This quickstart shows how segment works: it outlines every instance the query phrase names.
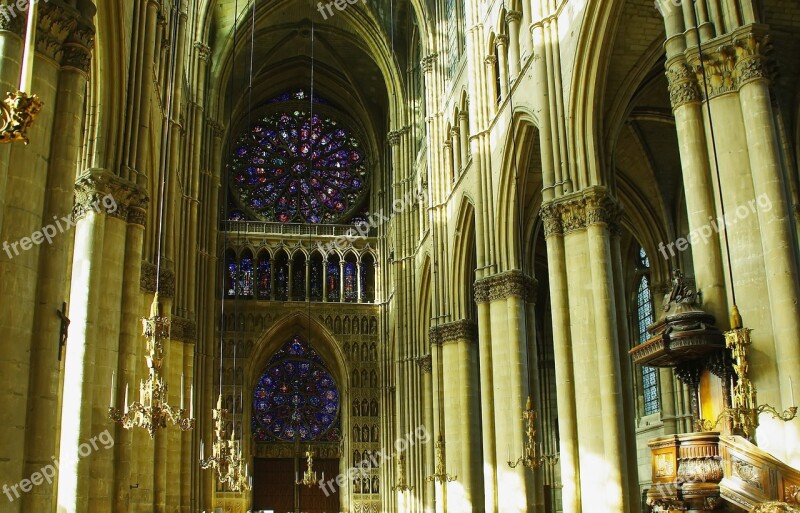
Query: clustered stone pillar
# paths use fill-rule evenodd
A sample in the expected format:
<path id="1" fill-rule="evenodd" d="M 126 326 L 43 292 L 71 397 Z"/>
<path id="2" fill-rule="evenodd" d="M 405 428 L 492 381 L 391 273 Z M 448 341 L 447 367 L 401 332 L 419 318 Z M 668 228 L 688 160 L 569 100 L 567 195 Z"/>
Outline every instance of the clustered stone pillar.
<path id="1" fill-rule="evenodd" d="M 452 475 L 457 475 L 457 480 L 448 484 L 447 500 L 449 509 L 477 511 L 481 510 L 484 500 L 482 492 L 482 462 L 480 458 L 480 429 L 479 390 L 474 386 L 478 381 L 478 373 L 475 325 L 467 319 L 440 325 L 432 329 L 431 338 L 441 349 L 443 355 L 444 419 L 444 440 L 446 444 L 445 458 L 447 465 L 447 472 Z"/>
<path id="2" fill-rule="evenodd" d="M 731 300 L 737 304 L 747 327 L 753 328 L 750 368 L 761 401 L 785 408 L 790 401 L 789 376 L 800 368 L 800 346 L 789 341 L 800 337 L 798 275 L 793 233 L 796 229 L 785 192 L 785 171 L 770 93 L 770 68 L 764 49 L 769 35 L 757 21 L 750 1 L 729 8 L 731 15 L 723 19 L 715 2 L 684 3 L 682 10 L 663 0 L 660 5 L 667 31 L 667 75 L 679 142 L 690 232 L 710 234 L 702 244 L 691 244 L 697 288 L 703 293 L 704 308 L 714 314 L 720 326 L 726 327 Z M 783 424 L 764 415 L 757 438 L 766 450 L 794 465 L 800 463 L 800 452 L 793 443 L 785 443 L 800 436 L 796 423 Z M 730 246 L 730 271 L 727 267 L 728 256 L 721 249 Z M 748 295 L 733 294 L 747 287 Z M 719 167 L 720 187 L 717 183 L 716 160 Z"/>
<path id="3" fill-rule="evenodd" d="M 614 272 L 612 264 L 612 244 L 609 226 L 616 222 L 617 210 L 615 203 L 602 187 L 594 187 L 547 204 L 543 209 L 550 275 L 561 447 L 562 483 L 577 483 L 579 490 L 563 490 L 571 500 L 570 511 L 616 512 L 627 511 L 633 499 L 628 481 L 629 464 L 625 422 L 625 407 L 622 397 L 623 381 L 620 348 Z M 581 423 L 576 421 L 579 412 Z"/>
<path id="4" fill-rule="evenodd" d="M 479 309 L 482 403 L 487 402 L 491 407 L 483 406 L 483 416 L 485 467 L 489 466 L 491 475 L 484 475 L 484 485 L 487 491 L 486 511 L 528 511 L 528 505 L 535 502 L 534 480 L 528 468 L 522 465 L 512 468 L 507 464 L 509 460 L 515 461 L 522 453 L 526 443 L 521 417 L 526 405 L 527 397 L 531 395 L 527 352 L 529 348 L 525 339 L 531 331 L 525 327 L 525 300 L 533 286 L 532 280 L 518 271 L 508 271 L 477 280 L 475 288 L 475 299 Z M 494 491 L 492 497 L 488 497 L 490 491 Z M 481 325 L 485 318 L 488 324 Z M 488 308 L 488 317 L 484 313 Z"/>

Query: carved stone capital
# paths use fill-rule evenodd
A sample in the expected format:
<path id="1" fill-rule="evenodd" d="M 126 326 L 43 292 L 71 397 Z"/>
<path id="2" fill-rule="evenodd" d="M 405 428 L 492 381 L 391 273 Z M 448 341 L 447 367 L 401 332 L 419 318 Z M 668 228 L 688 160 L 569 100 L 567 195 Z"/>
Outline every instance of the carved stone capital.
<path id="1" fill-rule="evenodd" d="M 423 72 L 427 73 L 432 71 L 435 63 L 437 59 L 437 54 L 433 53 L 425 57 L 421 61 L 421 67 Z"/>
<path id="2" fill-rule="evenodd" d="M 92 54 L 94 47 L 95 32 L 93 28 L 80 26 L 73 31 L 63 47 L 63 55 L 61 63 L 63 69 L 72 69 L 84 74 L 88 77 L 91 64 Z"/>
<path id="3" fill-rule="evenodd" d="M 561 198 L 555 202 L 543 206 L 541 212 L 544 225 L 545 238 L 557 234 L 566 234 L 583 229 L 593 225 L 605 225 L 612 234 L 618 232 L 621 215 L 621 209 L 616 201 L 608 195 L 605 189 L 600 187 L 597 187 Z"/>
<path id="4" fill-rule="evenodd" d="M 498 48 L 502 47 L 506 47 L 508 46 L 509 38 L 506 34 L 500 34 L 496 36 L 495 41 L 495 46 Z"/>
<path id="5" fill-rule="evenodd" d="M 518 270 L 512 270 L 487 277 L 475 282 L 475 301 L 478 303 L 484 303 L 504 300 L 509 297 L 518 297 L 530 302 L 535 302 L 537 290 L 537 281 L 533 278 L 524 274 Z"/>
<path id="6" fill-rule="evenodd" d="M 172 339 L 189 343 L 192 343 L 196 342 L 197 334 L 197 326 L 195 321 L 176 316 L 171 317 L 171 330 L 170 335 Z"/>
<path id="7" fill-rule="evenodd" d="M 506 24 L 507 22 L 510 26 L 512 23 L 518 23 L 521 21 L 522 17 L 522 13 L 519 11 L 515 11 L 511 10 L 513 11 L 508 11 L 505 18 Z"/>
<path id="8" fill-rule="evenodd" d="M 466 319 L 431 327 L 430 332 L 431 343 L 437 345 L 442 345 L 453 342 L 464 341 L 472 342 L 477 341 L 477 326 L 471 321 Z"/>
<path id="9" fill-rule="evenodd" d="M 549 203 L 542 206 L 540 213 L 543 225 L 545 238 L 548 238 L 554 235 L 563 235 L 564 232 L 561 220 L 561 211 L 560 206 L 556 203 Z"/>
<path id="10" fill-rule="evenodd" d="M 143 260 L 141 269 L 140 288 L 143 292 L 152 293 L 156 292 L 156 275 L 157 265 L 144 261 Z M 169 297 L 174 297 L 175 287 L 175 275 L 173 271 L 166 269 L 163 266 L 160 271 L 160 280 L 158 286 L 160 296 Z"/>
<path id="11" fill-rule="evenodd" d="M 26 28 L 26 11 L 18 11 L 16 5 L 16 0 L 0 0 L 0 31 L 9 31 L 23 38 Z"/>
<path id="12" fill-rule="evenodd" d="M 428 373 L 432 373 L 432 355 L 428 354 L 428 355 L 420 357 L 415 360 L 415 363 L 421 368 L 423 372 Z"/>
<path id="13" fill-rule="evenodd" d="M 668 64 L 668 68 L 666 74 L 669 85 L 669 91 L 670 99 L 673 110 L 688 103 L 697 102 L 702 101 L 703 97 L 698 84 L 696 75 L 692 69 L 686 62 L 681 60 Z"/>
<path id="14" fill-rule="evenodd" d="M 130 208 L 146 208 L 149 201 L 146 191 L 134 183 L 123 179 L 107 170 L 94 168 L 88 170 L 77 179 L 75 185 L 75 203 L 73 209 L 73 216 L 77 221 L 93 210 L 99 214 L 104 213 L 109 216 L 121 219 L 127 222 Z"/>
<path id="15" fill-rule="evenodd" d="M 194 42 L 194 47 L 198 54 L 199 59 L 204 62 L 208 62 L 211 54 L 211 50 L 210 46 L 202 42 Z"/>
<path id="16" fill-rule="evenodd" d="M 72 32 L 77 28 L 80 12 L 60 0 L 50 0 L 44 3 L 39 2 L 37 16 L 36 51 L 60 63 L 64 53 L 64 43 Z"/>
<path id="17" fill-rule="evenodd" d="M 745 84 L 759 80 L 770 80 L 773 75 L 773 62 L 770 57 L 772 46 L 765 29 L 755 24 L 738 30 L 729 36 L 728 40 L 721 44 L 715 41 L 714 46 L 703 51 L 704 71 L 696 51 L 689 50 L 690 62 L 701 92 L 708 90 L 708 97 L 712 98 L 726 93 L 738 91 Z"/>
<path id="18" fill-rule="evenodd" d="M 490 66 L 494 66 L 498 58 L 494 55 L 487 55 L 485 58 L 485 63 Z"/>

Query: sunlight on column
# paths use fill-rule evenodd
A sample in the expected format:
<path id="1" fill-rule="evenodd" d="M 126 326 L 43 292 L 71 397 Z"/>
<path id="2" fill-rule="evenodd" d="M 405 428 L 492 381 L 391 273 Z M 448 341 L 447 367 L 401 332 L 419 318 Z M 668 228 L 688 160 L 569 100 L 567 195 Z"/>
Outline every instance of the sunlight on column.
<path id="1" fill-rule="evenodd" d="M 472 506 L 462 483 L 457 480 L 447 484 L 447 501 L 448 511 L 452 511 L 465 512 L 472 511 Z"/>
<path id="2" fill-rule="evenodd" d="M 621 493 L 621 483 L 609 482 L 608 478 L 611 473 L 611 466 L 606 460 L 604 455 L 581 454 L 581 496 L 584 500 L 589 499 L 592 506 L 592 511 L 598 513 L 618 513 L 623 510 L 622 505 L 618 503 L 618 498 L 626 493 L 623 489 Z"/>
<path id="3" fill-rule="evenodd" d="M 510 468 L 506 465 L 501 465 L 498 471 L 498 510 L 504 513 L 527 512 L 527 500 L 525 492 L 525 488 L 521 472 Z M 522 472 L 528 471 L 523 468 Z"/>

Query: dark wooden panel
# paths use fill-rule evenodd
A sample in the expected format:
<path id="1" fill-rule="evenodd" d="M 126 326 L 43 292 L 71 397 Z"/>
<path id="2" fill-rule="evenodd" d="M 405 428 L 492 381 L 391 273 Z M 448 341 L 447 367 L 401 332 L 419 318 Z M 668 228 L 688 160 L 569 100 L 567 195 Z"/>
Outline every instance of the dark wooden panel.
<path id="1" fill-rule="evenodd" d="M 277 513 L 294 512 L 294 459 L 255 459 L 254 463 L 253 486 L 253 509 L 257 511 L 262 510 L 273 510 Z"/>
<path id="2" fill-rule="evenodd" d="M 306 513 L 340 513 L 340 495 L 338 487 L 334 484 L 332 494 L 330 487 L 326 487 L 328 495 L 317 485 L 311 487 L 295 485 L 295 478 L 294 461 L 290 459 L 270 459 L 256 458 L 254 462 L 255 468 L 253 478 L 253 510 L 273 510 L 277 513 L 290 513 L 295 511 L 294 496 L 294 491 L 297 486 L 299 493 L 299 511 Z M 335 479 L 339 472 L 339 459 L 322 459 L 314 461 L 314 468 L 321 480 L 323 470 L 326 480 Z M 305 461 L 301 461 L 301 472 L 305 467 Z"/>

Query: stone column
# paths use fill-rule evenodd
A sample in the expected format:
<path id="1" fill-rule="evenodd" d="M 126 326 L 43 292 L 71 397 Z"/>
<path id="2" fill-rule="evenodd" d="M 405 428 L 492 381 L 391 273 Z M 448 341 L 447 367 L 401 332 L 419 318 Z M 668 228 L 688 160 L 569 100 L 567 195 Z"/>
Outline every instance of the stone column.
<path id="1" fill-rule="evenodd" d="M 450 131 L 452 154 L 453 182 L 455 182 L 458 178 L 463 170 L 464 162 L 462 160 L 461 139 L 459 133 L 460 129 L 457 123 Z"/>
<path id="2" fill-rule="evenodd" d="M 141 282 L 142 252 L 146 219 L 147 198 L 143 190 L 138 202 L 131 205 L 128 211 L 128 221 L 124 262 L 124 273 L 122 289 L 119 354 L 116 369 L 117 388 L 114 392 L 118 408 L 124 409 L 124 384 L 136 384 L 136 367 L 144 365 L 144 361 L 138 357 L 140 348 L 144 344 L 140 318 L 145 310 L 141 300 L 142 296 L 140 288 Z M 115 439 L 114 458 L 116 469 L 113 508 L 113 513 L 129 513 L 130 507 L 131 483 L 135 482 L 134 474 L 136 470 L 134 462 L 137 451 L 133 451 L 133 435 L 118 424 L 113 430 Z"/>
<path id="3" fill-rule="evenodd" d="M 702 98 L 693 72 L 681 55 L 667 62 L 667 75 L 670 86 L 670 96 L 675 118 L 680 153 L 689 228 L 691 232 L 698 233 L 702 230 L 711 228 L 710 224 L 717 214 L 704 120 Z M 713 234 L 705 243 L 692 245 L 692 257 L 697 290 L 702 290 L 705 308 L 721 323 L 727 318 L 728 310 L 720 238 Z M 673 241 L 662 241 L 658 248 L 661 257 L 670 259 L 673 263 L 672 267 L 677 267 L 678 255 Z"/>
<path id="4" fill-rule="evenodd" d="M 527 505 L 534 503 L 532 476 L 523 464 L 511 469 L 507 461 L 515 461 L 522 453 L 525 442 L 521 417 L 530 394 L 528 373 L 524 323 L 525 308 L 524 299 L 532 286 L 532 279 L 515 270 L 487 277 L 478 281 L 475 288 L 476 300 L 479 304 L 488 303 L 491 317 L 491 365 L 494 407 L 493 428 L 495 432 L 494 450 L 497 505 L 492 511 L 527 511 Z M 483 372 L 483 360 L 481 366 Z"/>
<path id="5" fill-rule="evenodd" d="M 483 481 L 485 504 L 485 511 L 488 513 L 497 511 L 498 498 L 497 493 L 497 450 L 495 426 L 493 368 L 491 349 L 492 345 L 491 332 L 491 316 L 489 298 L 485 288 L 481 288 L 476 284 L 475 300 L 478 308 L 478 336 L 480 363 L 481 420 L 482 429 L 483 469 Z"/>
<path id="6" fill-rule="evenodd" d="M 507 98 L 509 89 L 509 73 L 507 47 L 509 38 L 504 33 L 496 36 L 495 44 L 496 46 L 499 71 L 500 96 L 503 100 Z"/>
<path id="7" fill-rule="evenodd" d="M 484 502 L 482 490 L 482 461 L 479 442 L 480 430 L 480 420 L 478 392 L 474 387 L 478 380 L 477 365 L 477 356 L 474 346 L 476 336 L 475 325 L 466 319 L 438 326 L 436 333 L 437 339 L 442 345 L 444 356 L 444 397 L 446 456 L 448 474 L 457 475 L 458 479 L 448 485 L 448 508 L 460 511 L 482 511 Z"/>
<path id="8" fill-rule="evenodd" d="M 485 56 L 486 77 L 490 79 L 486 84 L 487 88 L 483 94 L 488 94 L 489 98 L 487 104 L 489 118 L 493 118 L 497 111 L 497 100 L 499 93 L 495 79 L 494 81 L 495 73 L 495 64 L 497 61 L 497 56 L 493 54 Z"/>
<path id="9" fill-rule="evenodd" d="M 592 190 L 586 201 L 586 216 L 589 257 L 591 264 L 591 277 L 595 326 L 595 344 L 598 354 L 597 358 L 602 412 L 603 442 L 608 470 L 603 478 L 606 482 L 607 511 L 627 511 L 629 497 L 624 418 L 622 402 L 622 380 L 620 370 L 620 358 L 611 252 L 609 226 L 617 216 L 617 207 L 605 194 L 605 189 Z"/>
<path id="10" fill-rule="evenodd" d="M 767 64 L 760 50 L 766 42 L 762 35 L 749 33 L 736 41 L 736 47 L 741 49 L 737 70 L 741 108 L 743 115 L 753 186 L 758 208 L 758 217 L 772 324 L 776 366 L 770 365 L 760 372 L 766 374 L 776 367 L 777 375 L 774 381 L 760 384 L 759 391 L 767 392 L 761 398 L 783 407 L 790 405 L 789 380 L 791 376 L 797 377 L 800 366 L 800 307 L 798 303 L 798 276 L 795 241 L 790 206 L 785 195 L 786 173 L 782 160 L 769 86 Z M 800 429 L 795 422 L 784 424 L 786 441 L 768 445 L 776 449 L 781 446 L 787 447 L 786 460 L 795 467 L 800 465 L 800 449 L 796 442 L 800 436 Z M 768 209 L 762 205 L 762 199 L 768 199 L 772 206 Z"/>
<path id="11" fill-rule="evenodd" d="M 547 249 L 553 332 L 555 371 L 560 447 L 559 447 L 562 487 L 562 506 L 564 513 L 577 513 L 581 511 L 580 470 L 578 463 L 578 453 L 575 373 L 572 361 L 572 340 L 570 336 L 569 290 L 567 285 L 566 257 L 561 205 L 549 203 L 542 207 L 542 214 Z"/>
<path id="12" fill-rule="evenodd" d="M 423 480 L 430 474 L 435 461 L 435 431 L 433 427 L 434 422 L 433 407 L 434 395 L 433 397 L 432 374 L 432 358 L 430 354 L 417 359 L 417 364 L 421 367 L 422 373 L 423 405 L 422 403 L 423 414 L 422 416 L 425 428 L 427 429 L 431 439 L 427 443 L 424 448 L 424 468 L 422 474 Z M 425 513 L 433 513 L 434 509 L 435 489 L 434 484 L 425 480 L 424 489 L 419 492 L 422 493 L 422 506 Z"/>
<path id="13" fill-rule="evenodd" d="M 460 149 L 460 157 L 462 168 L 466 168 L 469 161 L 469 131 L 468 112 L 462 110 L 458 115 L 460 143 L 459 147 Z"/>
<path id="14" fill-rule="evenodd" d="M 67 281 L 71 233 L 55 235 L 49 245 L 39 256 L 37 299 L 34 314 L 33 340 L 31 350 L 30 387 L 28 405 L 28 418 L 34 421 L 26 427 L 25 476 L 31 475 L 52 462 L 58 435 L 60 368 L 60 358 L 54 358 L 54 342 L 60 339 L 61 320 L 54 312 L 59 311 L 67 299 L 64 285 Z M 52 146 L 45 195 L 44 221 L 55 233 L 56 226 L 53 220 L 67 216 L 72 209 L 75 166 L 81 146 L 82 131 L 79 122 L 83 117 L 86 85 L 94 34 L 93 28 L 84 22 L 78 28 L 76 20 L 72 19 L 70 24 L 75 27 L 65 47 L 58 80 L 58 91 L 54 108 L 53 134 L 59 134 L 59 143 Z M 43 511 L 51 509 L 54 498 L 54 486 L 46 482 L 22 497 L 22 511 Z"/>
<path id="15" fill-rule="evenodd" d="M 510 80 L 514 81 L 518 76 L 520 72 L 520 22 L 522 18 L 522 13 L 518 11 L 509 11 L 506 15 L 505 19 L 509 29 L 509 51 L 508 55 L 509 69 Z"/>

